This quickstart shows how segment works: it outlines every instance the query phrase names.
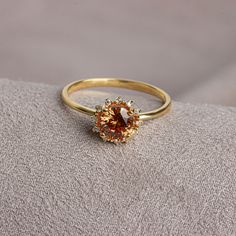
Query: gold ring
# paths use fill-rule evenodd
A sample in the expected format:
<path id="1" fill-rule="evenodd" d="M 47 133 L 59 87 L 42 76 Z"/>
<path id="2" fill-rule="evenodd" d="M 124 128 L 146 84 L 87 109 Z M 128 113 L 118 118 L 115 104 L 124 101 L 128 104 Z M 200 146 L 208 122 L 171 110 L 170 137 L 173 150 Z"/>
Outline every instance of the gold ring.
<path id="1" fill-rule="evenodd" d="M 92 131 L 98 132 L 101 138 L 105 141 L 109 141 L 115 143 L 125 143 L 137 131 L 143 120 L 147 120 L 156 118 L 164 114 L 169 110 L 171 103 L 171 98 L 165 91 L 155 86 L 143 82 L 114 78 L 91 78 L 73 82 L 64 87 L 62 91 L 62 98 L 65 104 L 75 110 L 91 116 L 95 116 L 95 125 Z M 93 109 L 82 105 L 72 100 L 70 96 L 73 92 L 83 89 L 93 87 L 115 87 L 141 91 L 159 98 L 162 102 L 161 106 L 151 111 L 142 112 L 138 109 L 135 109 L 131 100 L 126 102 L 119 97 L 114 100 L 107 99 L 103 105 L 98 105 Z"/>

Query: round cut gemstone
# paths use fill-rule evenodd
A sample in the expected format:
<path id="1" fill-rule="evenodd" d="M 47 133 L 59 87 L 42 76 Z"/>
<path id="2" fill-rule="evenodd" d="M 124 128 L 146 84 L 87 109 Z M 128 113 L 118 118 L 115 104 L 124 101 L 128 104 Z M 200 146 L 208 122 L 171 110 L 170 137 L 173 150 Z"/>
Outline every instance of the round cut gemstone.
<path id="1" fill-rule="evenodd" d="M 115 142 L 113 143 L 126 142 L 135 132 L 139 126 L 139 115 L 132 106 L 124 101 L 117 100 L 113 101 L 106 102 L 104 106 L 102 106 L 100 110 L 97 110 L 96 115 L 96 119 L 95 130 L 99 132 L 101 137 L 106 141 Z"/>

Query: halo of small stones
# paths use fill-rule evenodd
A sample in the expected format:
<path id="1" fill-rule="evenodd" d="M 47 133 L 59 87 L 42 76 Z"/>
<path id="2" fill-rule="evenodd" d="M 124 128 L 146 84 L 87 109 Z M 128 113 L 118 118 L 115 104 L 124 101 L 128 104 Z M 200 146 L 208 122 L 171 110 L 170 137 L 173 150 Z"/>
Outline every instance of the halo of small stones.
<path id="1" fill-rule="evenodd" d="M 132 106 L 133 102 L 132 100 L 126 102 L 119 97 L 115 99 L 117 100 L 112 101 L 108 99 L 106 99 L 106 101 L 104 105 L 98 105 L 94 108 L 96 108 L 95 119 L 96 117 L 95 125 L 93 129 L 94 132 L 98 132 L 101 138 L 105 141 L 107 141 L 112 142 L 116 144 L 120 143 L 124 143 L 134 135 L 137 131 L 139 127 L 142 123 L 139 118 L 140 109 L 136 109 Z M 127 115 L 129 116 L 128 120 L 127 125 L 128 126 L 124 127 L 118 131 L 114 131 L 112 132 L 109 127 L 109 123 L 113 117 L 114 115 L 113 108 L 118 106 L 127 110 Z"/>

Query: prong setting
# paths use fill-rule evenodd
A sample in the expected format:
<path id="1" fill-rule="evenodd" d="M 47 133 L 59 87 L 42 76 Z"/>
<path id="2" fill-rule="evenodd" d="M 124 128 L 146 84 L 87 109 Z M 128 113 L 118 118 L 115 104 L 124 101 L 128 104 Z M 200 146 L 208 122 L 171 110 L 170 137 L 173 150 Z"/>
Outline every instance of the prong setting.
<path id="1" fill-rule="evenodd" d="M 134 101 L 133 100 L 129 100 L 127 103 L 127 104 L 130 108 L 134 103 Z"/>

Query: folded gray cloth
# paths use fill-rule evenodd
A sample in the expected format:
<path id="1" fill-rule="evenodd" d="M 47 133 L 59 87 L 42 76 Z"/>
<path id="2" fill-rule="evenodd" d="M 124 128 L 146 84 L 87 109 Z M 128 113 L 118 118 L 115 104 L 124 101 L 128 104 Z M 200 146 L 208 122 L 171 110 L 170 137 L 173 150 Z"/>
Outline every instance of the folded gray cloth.
<path id="1" fill-rule="evenodd" d="M 91 130 L 91 120 L 86 116 L 70 110 L 61 103 L 60 88 L 46 85 L 0 80 L 0 218 L 0 235 L 236 235 L 236 108 L 207 105 L 193 105 L 174 102 L 172 111 L 163 117 L 145 123 L 136 137 L 127 144 L 117 145 L 102 142 Z M 87 104 L 98 104 L 104 97 L 99 93 L 94 93 L 95 98 L 82 95 L 77 98 Z"/>

